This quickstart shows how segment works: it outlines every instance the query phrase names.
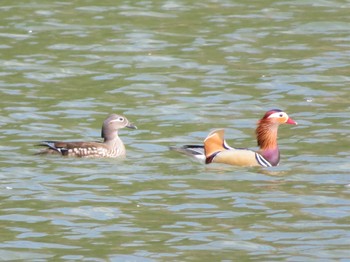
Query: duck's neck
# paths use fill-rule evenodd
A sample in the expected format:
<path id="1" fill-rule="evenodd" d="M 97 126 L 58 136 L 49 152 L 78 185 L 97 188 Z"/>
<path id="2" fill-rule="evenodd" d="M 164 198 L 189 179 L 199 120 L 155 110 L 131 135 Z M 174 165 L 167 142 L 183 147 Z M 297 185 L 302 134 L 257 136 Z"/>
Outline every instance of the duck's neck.
<path id="1" fill-rule="evenodd" d="M 278 164 L 280 158 L 280 154 L 277 142 L 278 126 L 278 124 L 274 124 L 267 122 L 261 120 L 258 124 L 258 126 L 256 130 L 257 141 L 258 145 L 260 148 L 258 152 L 267 160 L 274 166 Z"/>
<path id="2" fill-rule="evenodd" d="M 125 147 L 122 141 L 119 137 L 117 133 L 116 133 L 112 135 L 114 136 L 105 137 L 104 139 L 104 143 L 112 150 L 117 150 L 118 152 L 118 154 L 125 154 Z"/>
<path id="3" fill-rule="evenodd" d="M 105 136 L 104 139 L 104 143 L 108 144 L 113 145 L 120 143 L 122 143 L 121 139 L 119 137 L 117 132 L 113 132 L 115 133 L 108 134 L 108 136 Z"/>

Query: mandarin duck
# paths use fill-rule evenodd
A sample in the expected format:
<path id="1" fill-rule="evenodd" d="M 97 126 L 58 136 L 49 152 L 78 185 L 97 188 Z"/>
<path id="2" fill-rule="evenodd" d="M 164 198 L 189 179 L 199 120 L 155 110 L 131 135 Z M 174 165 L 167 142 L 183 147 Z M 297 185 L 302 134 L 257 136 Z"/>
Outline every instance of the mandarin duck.
<path id="1" fill-rule="evenodd" d="M 104 120 L 102 127 L 101 136 L 104 140 L 103 142 L 72 142 L 50 141 L 44 141 L 38 145 L 41 146 L 48 147 L 37 154 L 60 154 L 63 156 L 81 157 L 88 158 L 96 158 L 100 157 L 113 158 L 125 156 L 126 152 L 125 147 L 122 141 L 118 135 L 118 130 L 122 128 L 127 127 L 132 129 L 136 129 L 136 126 L 132 124 L 125 117 L 116 114 L 112 114 Z"/>
<path id="2" fill-rule="evenodd" d="M 282 124 L 288 124 L 297 125 L 297 123 L 284 112 L 278 109 L 267 111 L 257 124 L 256 133 L 257 142 L 259 149 L 255 151 L 245 148 L 234 148 L 229 146 L 224 139 L 224 129 L 218 129 L 211 132 L 204 140 L 204 145 L 186 145 L 179 147 L 171 147 L 171 149 L 194 157 L 201 160 L 205 160 L 205 164 L 216 163 L 221 163 L 238 166 L 260 166 L 265 167 L 278 166 L 280 159 L 280 154 L 277 142 L 278 127 Z"/>

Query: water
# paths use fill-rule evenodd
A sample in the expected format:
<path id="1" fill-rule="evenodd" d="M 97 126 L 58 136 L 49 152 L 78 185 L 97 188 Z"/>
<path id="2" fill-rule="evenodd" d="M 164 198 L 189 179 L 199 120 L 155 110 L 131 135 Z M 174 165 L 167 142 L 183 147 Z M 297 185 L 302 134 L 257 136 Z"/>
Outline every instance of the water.
<path id="1" fill-rule="evenodd" d="M 0 185 L 1 205 L 0 256 L 2 260 L 127 261 L 345 261 L 350 260 L 349 195 L 349 94 L 349 1 L 343 1 L 204 1 L 196 3 L 189 1 L 93 1 L 55 2 L 42 0 L 37 2 L 17 1 L 1 1 L 1 106 Z M 207 133 L 214 128 L 225 127 L 228 144 L 240 147 L 255 147 L 254 130 L 256 121 L 270 108 L 281 108 L 300 124 L 296 127 L 282 126 L 278 138 L 283 158 L 279 167 L 269 169 L 232 167 L 219 165 L 203 165 L 168 150 L 168 146 L 202 142 Z M 38 149 L 35 144 L 46 139 L 77 140 L 98 139 L 103 119 L 111 112 L 123 114 L 140 129 L 136 130 L 122 130 L 120 135 L 126 144 L 128 157 L 124 160 L 98 159 L 69 159 L 52 156 L 40 157 L 33 155 Z"/>

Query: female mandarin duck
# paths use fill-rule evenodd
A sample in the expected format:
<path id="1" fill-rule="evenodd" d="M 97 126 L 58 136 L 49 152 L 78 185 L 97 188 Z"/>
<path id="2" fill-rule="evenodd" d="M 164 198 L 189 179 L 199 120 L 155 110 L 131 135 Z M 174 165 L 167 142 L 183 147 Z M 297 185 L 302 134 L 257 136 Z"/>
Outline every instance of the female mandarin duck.
<path id="1" fill-rule="evenodd" d="M 222 163 L 239 166 L 260 166 L 267 167 L 276 166 L 279 164 L 280 156 L 277 140 L 278 127 L 282 124 L 288 124 L 297 125 L 297 123 L 284 112 L 278 109 L 274 109 L 265 113 L 265 115 L 258 122 L 256 130 L 256 134 L 258 146 L 260 147 L 258 151 L 254 151 L 246 148 L 233 148 L 227 145 L 226 141 L 224 139 L 224 129 L 218 129 L 211 132 L 204 141 L 204 146 L 198 145 L 186 145 L 179 148 L 171 148 L 174 150 L 185 154 L 194 156 L 199 159 L 205 159 L 205 164 L 214 163 Z"/>
<path id="2" fill-rule="evenodd" d="M 101 136 L 105 140 L 102 142 L 71 142 L 49 141 L 44 141 L 38 146 L 43 146 L 48 147 L 38 154 L 50 154 L 54 153 L 63 155 L 64 156 L 82 157 L 86 158 L 90 157 L 105 157 L 114 158 L 118 157 L 125 156 L 126 152 L 125 147 L 122 141 L 118 135 L 118 130 L 125 127 L 136 129 L 136 127 L 132 124 L 124 117 L 120 115 L 115 114 L 111 114 L 103 123 L 102 129 Z"/>

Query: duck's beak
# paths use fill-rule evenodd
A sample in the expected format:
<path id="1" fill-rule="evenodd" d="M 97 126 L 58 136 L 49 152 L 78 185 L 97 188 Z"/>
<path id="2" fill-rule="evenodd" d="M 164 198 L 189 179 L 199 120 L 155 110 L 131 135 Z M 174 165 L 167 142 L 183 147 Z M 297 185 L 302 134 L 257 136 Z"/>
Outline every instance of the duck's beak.
<path id="1" fill-rule="evenodd" d="M 287 121 L 284 123 L 288 124 L 297 125 L 297 122 L 293 120 L 293 119 L 289 117 Z"/>
<path id="2" fill-rule="evenodd" d="M 137 129 L 137 126 L 133 125 L 132 123 L 127 123 L 129 124 L 125 126 L 128 128 L 135 129 Z"/>

